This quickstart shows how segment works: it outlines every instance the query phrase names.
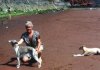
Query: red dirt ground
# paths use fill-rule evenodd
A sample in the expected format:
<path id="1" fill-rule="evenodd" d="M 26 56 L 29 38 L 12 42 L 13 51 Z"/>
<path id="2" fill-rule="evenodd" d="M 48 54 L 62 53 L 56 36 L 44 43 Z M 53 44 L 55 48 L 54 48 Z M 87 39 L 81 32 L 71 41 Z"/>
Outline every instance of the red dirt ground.
<path id="1" fill-rule="evenodd" d="M 15 64 L 16 66 L 16 61 L 15 61 L 11 63 L 3 65 L 7 62 L 13 57 L 15 57 L 15 54 L 13 49 L 9 43 L 8 44 L 8 40 L 13 39 L 19 40 L 22 32 L 23 33 L 25 31 L 24 24 L 27 20 L 31 20 L 33 22 L 34 26 L 34 30 L 36 30 L 40 32 L 42 41 L 43 41 L 45 48 L 43 52 L 42 59 L 43 57 L 43 63 L 42 68 L 38 69 L 34 63 L 33 67 L 22 65 L 21 66 L 20 70 L 100 70 L 100 56 L 96 56 L 78 57 L 74 57 L 71 55 L 78 53 L 82 53 L 78 49 L 80 46 L 85 44 L 86 45 L 89 47 L 99 47 L 100 49 L 100 10 L 98 9 L 94 10 L 68 10 L 56 13 L 41 14 L 37 15 L 23 16 L 13 17 L 12 20 L 7 20 L 3 22 L 3 25 L 0 21 L 0 70 L 16 70 Z M 5 27 L 8 26 L 8 28 Z"/>

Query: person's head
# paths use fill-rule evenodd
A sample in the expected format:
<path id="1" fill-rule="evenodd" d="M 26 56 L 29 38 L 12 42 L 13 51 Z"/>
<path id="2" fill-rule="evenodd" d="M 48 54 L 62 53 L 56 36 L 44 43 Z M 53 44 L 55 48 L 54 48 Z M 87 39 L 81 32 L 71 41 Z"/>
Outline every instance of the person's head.
<path id="1" fill-rule="evenodd" d="M 25 25 L 26 29 L 27 32 L 30 33 L 32 32 L 33 26 L 32 22 L 31 21 L 27 21 Z"/>

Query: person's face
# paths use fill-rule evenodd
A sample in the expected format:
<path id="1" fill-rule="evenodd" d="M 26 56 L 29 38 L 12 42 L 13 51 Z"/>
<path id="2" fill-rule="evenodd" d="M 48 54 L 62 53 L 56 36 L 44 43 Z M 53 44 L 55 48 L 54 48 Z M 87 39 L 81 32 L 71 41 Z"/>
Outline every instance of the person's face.
<path id="1" fill-rule="evenodd" d="M 29 34 L 32 33 L 32 28 L 34 28 L 30 26 L 26 26 L 26 30 Z"/>

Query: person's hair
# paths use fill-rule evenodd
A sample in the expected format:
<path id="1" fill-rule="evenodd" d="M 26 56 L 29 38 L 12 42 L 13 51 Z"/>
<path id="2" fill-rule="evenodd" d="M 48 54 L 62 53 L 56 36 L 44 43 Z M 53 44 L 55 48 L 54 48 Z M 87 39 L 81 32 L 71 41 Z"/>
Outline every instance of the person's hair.
<path id="1" fill-rule="evenodd" d="M 27 21 L 25 24 L 26 27 L 33 27 L 33 23 L 31 21 Z"/>

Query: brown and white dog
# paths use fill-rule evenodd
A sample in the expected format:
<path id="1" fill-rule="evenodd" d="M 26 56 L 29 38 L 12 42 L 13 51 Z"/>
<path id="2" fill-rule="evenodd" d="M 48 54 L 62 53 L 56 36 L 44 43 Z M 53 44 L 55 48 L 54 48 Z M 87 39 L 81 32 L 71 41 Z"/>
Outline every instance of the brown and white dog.
<path id="1" fill-rule="evenodd" d="M 88 48 L 84 45 L 83 45 L 78 49 L 83 51 L 83 53 L 81 54 L 74 54 L 74 56 L 83 56 L 96 55 L 100 55 L 100 48 Z"/>

